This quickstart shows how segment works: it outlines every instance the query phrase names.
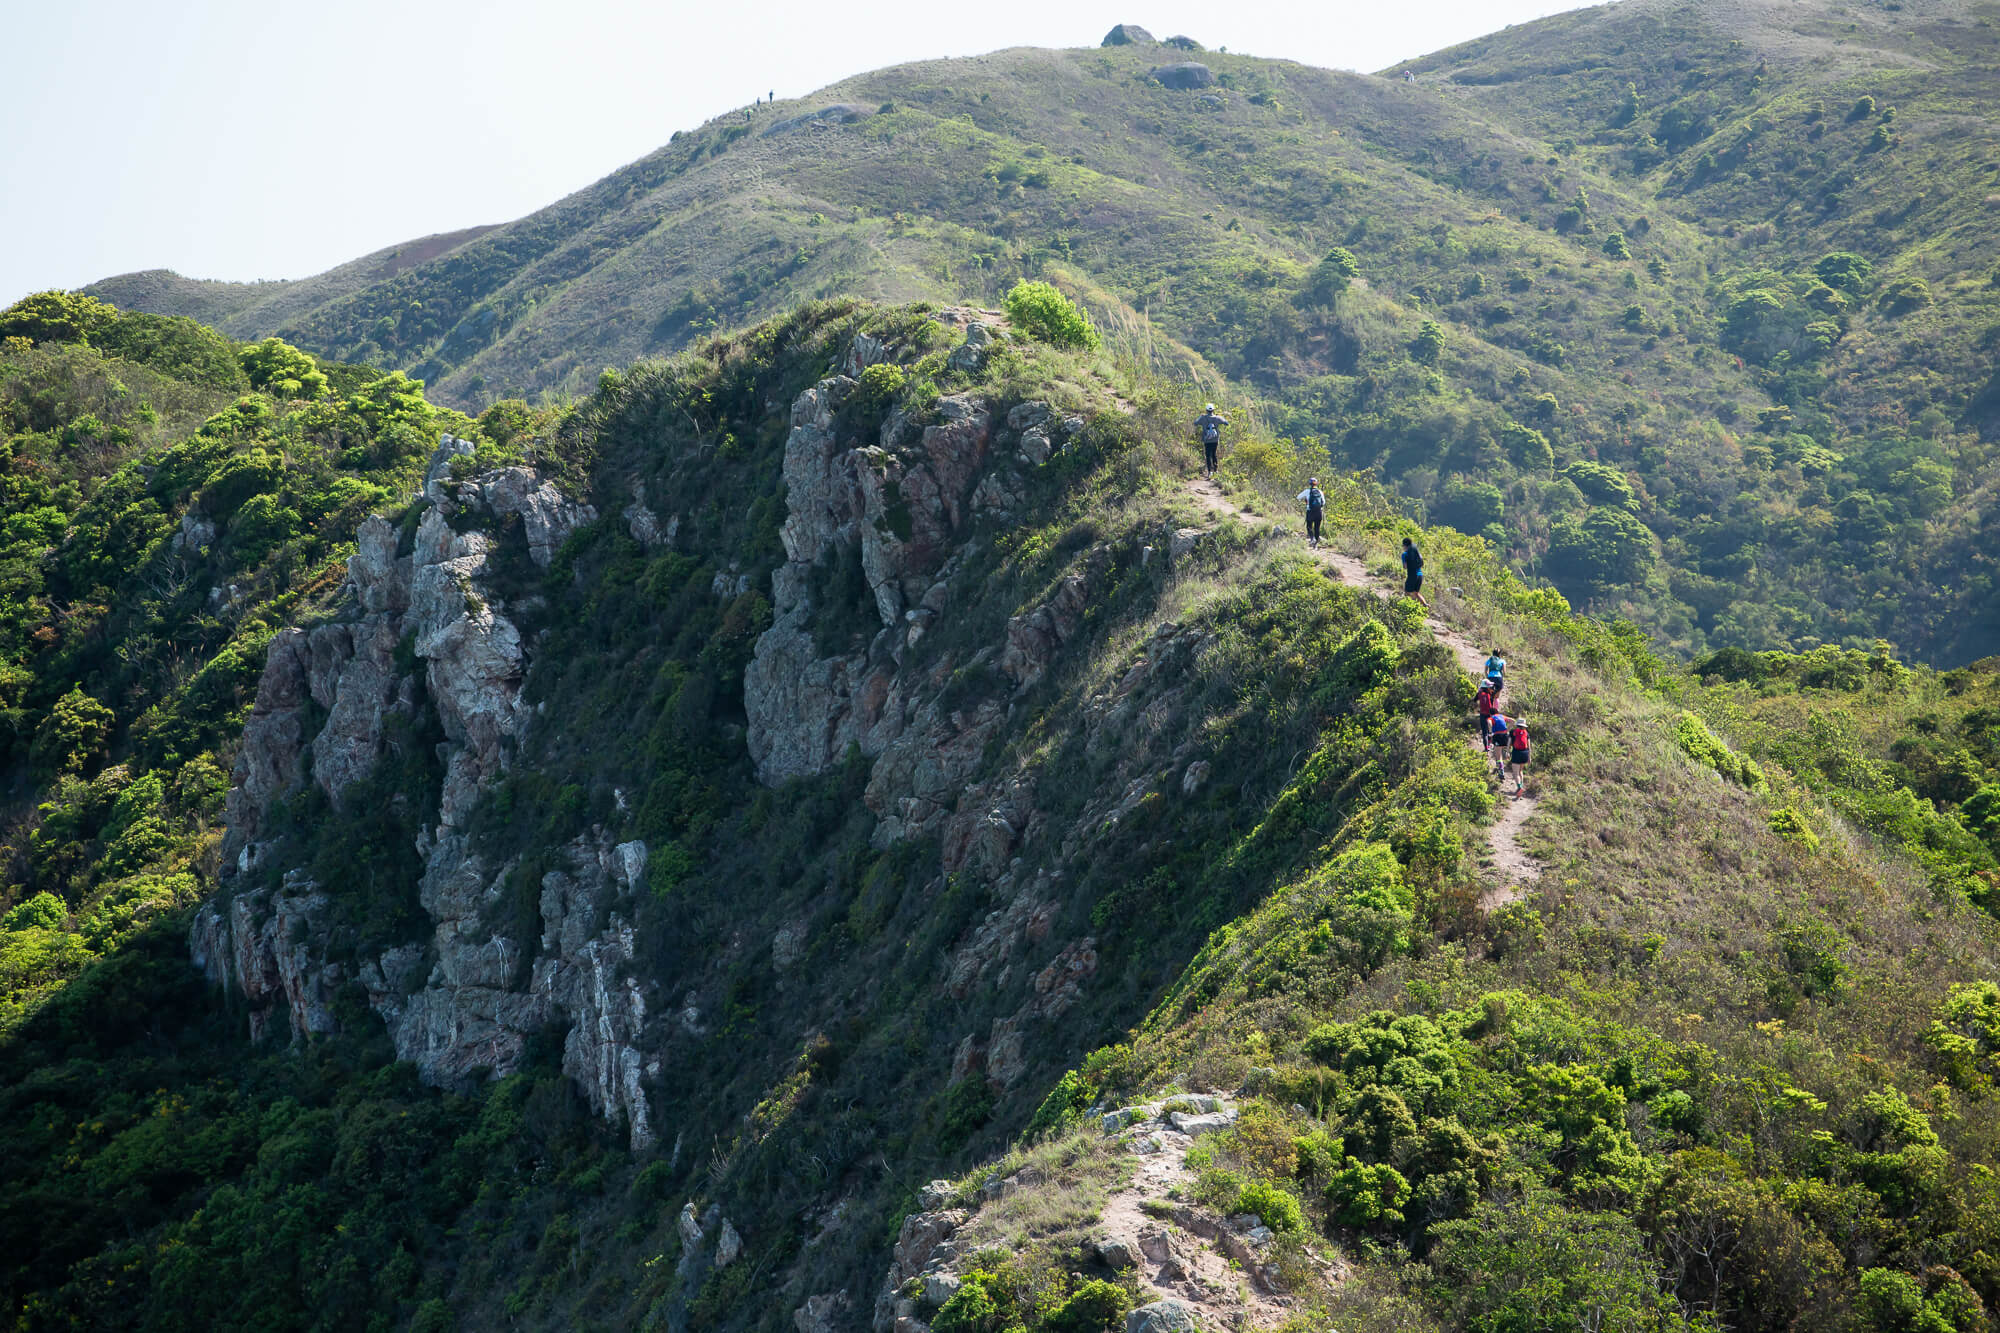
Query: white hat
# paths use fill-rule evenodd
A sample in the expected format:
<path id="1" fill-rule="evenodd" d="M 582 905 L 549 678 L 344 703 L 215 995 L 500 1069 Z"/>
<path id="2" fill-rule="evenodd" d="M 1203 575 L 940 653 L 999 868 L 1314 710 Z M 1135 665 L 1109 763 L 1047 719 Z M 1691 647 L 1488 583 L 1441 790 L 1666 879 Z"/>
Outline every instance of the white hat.
<path id="1" fill-rule="evenodd" d="M 1216 405 L 1212 402 L 1210 402 L 1205 405 L 1205 410 L 1211 412 L 1215 411 Z"/>

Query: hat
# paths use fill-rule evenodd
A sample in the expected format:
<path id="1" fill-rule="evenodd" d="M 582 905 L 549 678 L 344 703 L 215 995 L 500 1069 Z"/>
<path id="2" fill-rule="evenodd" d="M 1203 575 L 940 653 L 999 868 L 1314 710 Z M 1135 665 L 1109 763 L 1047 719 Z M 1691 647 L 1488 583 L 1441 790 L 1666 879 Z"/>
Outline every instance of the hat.
<path id="1" fill-rule="evenodd" d="M 1210 402 L 1205 405 L 1205 410 L 1211 412 L 1215 411 L 1216 405 L 1212 402 Z"/>

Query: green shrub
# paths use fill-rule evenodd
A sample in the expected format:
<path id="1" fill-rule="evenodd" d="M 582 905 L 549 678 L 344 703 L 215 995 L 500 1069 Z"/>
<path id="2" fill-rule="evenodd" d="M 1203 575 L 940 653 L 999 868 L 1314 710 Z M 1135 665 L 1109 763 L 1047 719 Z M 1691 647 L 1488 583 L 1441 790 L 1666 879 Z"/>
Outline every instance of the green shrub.
<path id="1" fill-rule="evenodd" d="M 1081 1283 L 1070 1296 L 1045 1319 L 1041 1326 L 1043 1333 L 1109 1333 L 1122 1328 L 1124 1319 L 1135 1303 L 1131 1294 L 1117 1284 L 1100 1279 L 1088 1279 Z"/>
<path id="2" fill-rule="evenodd" d="M 1802 813 L 1792 806 L 1785 806 L 1773 811 L 1769 818 L 1769 826 L 1774 834 L 1808 852 L 1817 850 L 1819 843 L 1817 834 L 1813 831 Z"/>
<path id="3" fill-rule="evenodd" d="M 1084 1111 L 1095 1098 L 1095 1089 L 1081 1072 L 1073 1070 L 1064 1074 L 1037 1109 L 1025 1130 L 1030 1136 L 1066 1129 L 1080 1120 Z"/>
<path id="4" fill-rule="evenodd" d="M 1005 1326 L 1008 1303 L 1005 1292 L 992 1274 L 977 1270 L 965 1275 L 962 1285 L 941 1307 L 931 1324 L 933 1333 L 1000 1333 Z"/>
<path id="5" fill-rule="evenodd" d="M 1256 1214 L 1266 1227 L 1279 1234 L 1295 1233 L 1304 1230 L 1304 1218 L 1300 1202 L 1290 1191 L 1269 1182 L 1253 1181 L 1243 1186 L 1235 1199 L 1234 1212 Z"/>
<path id="6" fill-rule="evenodd" d="M 1327 1185 L 1326 1197 L 1338 1225 L 1358 1230 L 1400 1228 L 1405 1219 L 1402 1209 L 1411 1197 L 1410 1183 L 1400 1172 L 1385 1163 L 1368 1165 L 1349 1155 Z"/>
<path id="7" fill-rule="evenodd" d="M 1087 314 L 1050 283 L 1039 281 L 1025 281 L 1016 285 L 1005 298 L 1004 309 L 1015 326 L 1038 340 L 1060 348 L 1094 350 L 1101 348 L 1101 338 Z"/>
<path id="8" fill-rule="evenodd" d="M 13 931 L 30 929 L 53 930 L 59 929 L 67 915 L 67 909 L 61 899 L 44 890 L 16 906 L 0 922 L 0 930 Z"/>
<path id="9" fill-rule="evenodd" d="M 1707 726 L 1699 717 L 1683 710 L 1674 721 L 1675 742 L 1690 758 L 1709 767 L 1725 778 L 1751 789 L 1761 789 L 1765 780 L 1761 768 L 1753 761 L 1730 750 Z"/>

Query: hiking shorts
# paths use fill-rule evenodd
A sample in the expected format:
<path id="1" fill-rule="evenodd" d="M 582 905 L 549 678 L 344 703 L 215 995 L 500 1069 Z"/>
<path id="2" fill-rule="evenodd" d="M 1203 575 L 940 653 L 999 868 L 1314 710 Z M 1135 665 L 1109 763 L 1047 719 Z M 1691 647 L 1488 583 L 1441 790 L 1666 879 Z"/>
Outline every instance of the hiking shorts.
<path id="1" fill-rule="evenodd" d="M 1424 576 L 1421 572 L 1407 576 L 1404 587 L 1405 593 L 1419 593 L 1423 584 Z"/>
<path id="2" fill-rule="evenodd" d="M 1511 750 L 1510 761 L 1511 767 L 1526 768 L 1530 762 L 1530 749 L 1525 749 L 1516 748 Z"/>
<path id="3" fill-rule="evenodd" d="M 1204 441 L 1205 467 L 1212 472 L 1218 467 L 1218 461 L 1219 441 Z"/>

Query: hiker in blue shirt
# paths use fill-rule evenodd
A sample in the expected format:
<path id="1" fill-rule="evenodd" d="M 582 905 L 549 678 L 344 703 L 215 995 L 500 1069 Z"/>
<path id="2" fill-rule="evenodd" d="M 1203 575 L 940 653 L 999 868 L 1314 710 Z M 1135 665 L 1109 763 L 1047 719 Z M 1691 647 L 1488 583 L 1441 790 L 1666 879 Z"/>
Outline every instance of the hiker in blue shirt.
<path id="1" fill-rule="evenodd" d="M 1404 591 L 1426 609 L 1430 609 L 1430 605 L 1421 592 L 1424 576 L 1424 565 L 1421 553 L 1410 538 L 1404 537 L 1401 559 L 1406 572 Z"/>
<path id="2" fill-rule="evenodd" d="M 1305 516 L 1310 547 L 1317 549 L 1320 544 L 1320 531 L 1325 505 L 1325 495 L 1318 489 L 1317 478 L 1309 478 L 1308 487 L 1296 497 L 1307 505 Z"/>

